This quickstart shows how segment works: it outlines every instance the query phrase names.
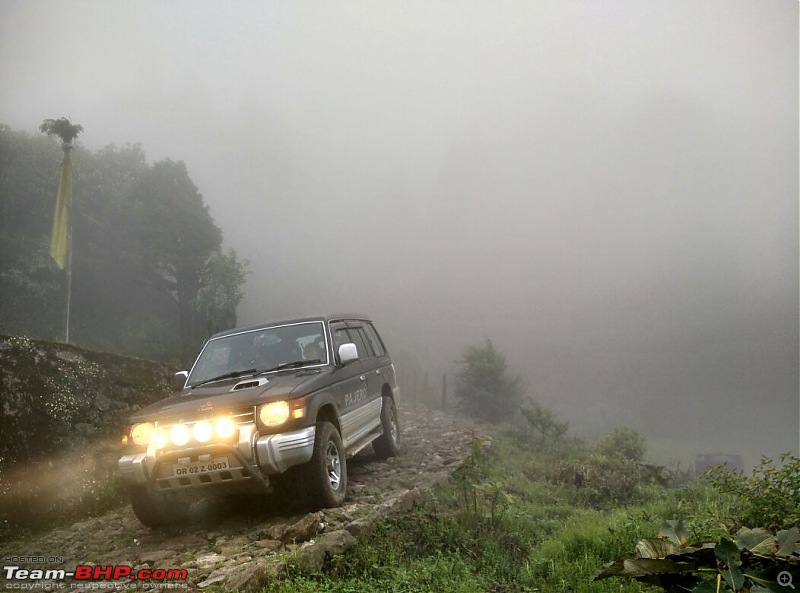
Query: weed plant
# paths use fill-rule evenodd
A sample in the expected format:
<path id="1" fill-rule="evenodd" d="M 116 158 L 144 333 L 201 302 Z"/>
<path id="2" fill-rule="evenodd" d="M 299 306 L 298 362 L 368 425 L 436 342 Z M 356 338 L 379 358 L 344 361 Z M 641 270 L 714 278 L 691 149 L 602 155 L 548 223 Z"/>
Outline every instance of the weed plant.
<path id="1" fill-rule="evenodd" d="M 712 468 L 703 475 L 704 479 L 719 491 L 732 497 L 731 515 L 736 517 L 736 526 L 757 527 L 769 528 L 773 530 L 800 527 L 800 458 L 783 454 L 778 465 L 768 458 L 762 458 L 759 464 L 754 468 L 752 476 L 746 478 L 741 471 L 728 471 L 723 465 Z"/>
<path id="2" fill-rule="evenodd" d="M 291 567 L 287 578 L 265 588 L 268 593 L 311 592 L 385 591 L 389 592 L 510 591 L 630 592 L 643 590 L 641 583 L 591 582 L 591 577 L 605 564 L 633 547 L 639 539 L 658 529 L 664 515 L 679 507 L 675 497 L 662 488 L 650 491 L 650 501 L 614 510 L 595 509 L 575 501 L 576 486 L 571 480 L 559 479 L 559 465 L 584 460 L 587 450 L 572 443 L 542 450 L 521 447 L 519 441 L 508 435 L 496 437 L 488 451 L 478 446 L 448 484 L 437 488 L 424 503 L 403 516 L 385 518 L 347 554 L 332 559 L 319 574 L 303 574 Z"/>

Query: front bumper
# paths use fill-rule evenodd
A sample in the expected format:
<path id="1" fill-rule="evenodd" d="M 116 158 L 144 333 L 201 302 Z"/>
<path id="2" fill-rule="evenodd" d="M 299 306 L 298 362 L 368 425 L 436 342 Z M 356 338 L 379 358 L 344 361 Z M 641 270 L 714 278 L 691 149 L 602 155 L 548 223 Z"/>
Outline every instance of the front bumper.
<path id="1" fill-rule="evenodd" d="M 156 490 L 173 490 L 211 486 L 234 486 L 249 490 L 259 491 L 267 489 L 270 475 L 281 474 L 291 467 L 309 462 L 313 454 L 315 438 L 315 426 L 290 432 L 259 436 L 253 431 L 243 430 L 240 434 L 239 442 L 232 444 L 212 444 L 174 449 L 158 452 L 151 448 L 145 452 L 121 456 L 118 462 L 118 467 L 125 482 L 131 485 L 153 485 Z M 192 475 L 174 475 L 173 466 L 219 456 L 228 458 L 228 468 Z"/>

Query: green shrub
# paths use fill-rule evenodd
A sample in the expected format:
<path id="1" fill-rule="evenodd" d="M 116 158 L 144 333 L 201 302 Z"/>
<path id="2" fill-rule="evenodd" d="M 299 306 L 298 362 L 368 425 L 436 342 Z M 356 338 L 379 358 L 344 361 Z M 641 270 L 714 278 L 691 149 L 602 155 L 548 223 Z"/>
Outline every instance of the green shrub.
<path id="1" fill-rule="evenodd" d="M 632 428 L 627 426 L 623 426 L 614 429 L 597 443 L 596 448 L 599 453 L 608 457 L 636 462 L 640 462 L 643 459 L 645 451 L 645 439 L 639 432 Z"/>
<path id="2" fill-rule="evenodd" d="M 552 449 L 567 433 L 569 426 L 568 422 L 558 420 L 556 416 L 550 409 L 546 408 L 537 402 L 530 400 L 520 409 L 521 415 L 525 419 L 529 433 L 529 437 L 542 446 L 547 445 Z"/>
<path id="3" fill-rule="evenodd" d="M 652 499 L 661 492 L 666 482 L 665 468 L 641 463 L 645 450 L 645 439 L 640 433 L 629 427 L 620 427 L 613 430 L 599 441 L 592 452 L 575 470 L 574 480 L 577 487 L 572 496 L 573 501 L 596 508 L 611 508 L 635 502 L 643 502 Z M 562 480 L 569 477 L 562 466 L 560 476 Z"/>
<path id="4" fill-rule="evenodd" d="M 712 468 L 703 474 L 703 478 L 721 492 L 731 495 L 734 501 L 733 510 L 738 526 L 762 527 L 774 529 L 784 529 L 800 525 L 800 458 L 784 453 L 778 466 L 771 459 L 764 457 L 754 469 L 752 477 L 745 477 L 741 471 L 730 471 L 721 466 Z"/>
<path id="5" fill-rule="evenodd" d="M 733 497 L 729 494 L 724 493 L 707 483 L 695 481 L 682 487 L 676 491 L 676 507 L 667 511 L 663 516 L 671 516 L 683 521 L 687 532 L 690 543 L 709 541 L 718 541 L 721 537 L 729 535 L 732 531 L 733 526 L 736 522 L 734 518 Z"/>
<path id="6" fill-rule="evenodd" d="M 522 381 L 520 377 L 509 374 L 505 356 L 496 349 L 490 340 L 486 339 L 484 346 L 470 346 L 466 348 L 459 363 L 462 367 L 458 374 L 455 395 L 458 400 L 461 411 L 467 415 L 494 423 L 500 423 L 514 419 L 518 413 L 523 391 Z"/>

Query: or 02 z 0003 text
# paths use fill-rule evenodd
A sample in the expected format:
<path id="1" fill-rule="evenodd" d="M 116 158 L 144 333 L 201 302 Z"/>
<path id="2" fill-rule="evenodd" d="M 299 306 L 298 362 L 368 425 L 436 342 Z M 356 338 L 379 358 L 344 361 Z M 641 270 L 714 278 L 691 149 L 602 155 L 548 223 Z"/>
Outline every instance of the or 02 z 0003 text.
<path id="1" fill-rule="evenodd" d="M 206 472 L 227 469 L 228 467 L 227 462 L 220 462 L 218 463 L 213 463 L 205 465 L 182 467 L 176 467 L 174 473 L 179 476 L 183 475 L 204 473 Z"/>

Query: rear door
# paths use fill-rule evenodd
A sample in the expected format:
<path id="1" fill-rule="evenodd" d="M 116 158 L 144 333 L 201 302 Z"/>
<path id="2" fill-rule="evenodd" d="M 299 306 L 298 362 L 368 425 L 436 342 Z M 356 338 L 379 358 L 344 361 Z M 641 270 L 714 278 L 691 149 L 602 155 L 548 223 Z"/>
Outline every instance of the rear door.
<path id="1" fill-rule="evenodd" d="M 334 394 L 338 407 L 342 432 L 341 436 L 345 447 L 359 439 L 365 432 L 365 428 L 368 420 L 362 410 L 369 398 L 367 384 L 362 362 L 362 352 L 357 343 L 356 345 L 360 359 L 349 363 L 345 367 L 338 366 L 335 371 L 336 381 L 334 388 Z M 348 331 L 346 322 L 330 322 L 330 327 L 335 360 L 338 365 L 338 349 L 341 344 L 353 342 Z"/>
<path id="2" fill-rule="evenodd" d="M 380 423 L 381 398 L 385 377 L 385 372 L 389 362 L 388 356 L 379 341 L 376 343 L 374 337 L 370 337 L 370 327 L 368 322 L 360 321 L 348 321 L 348 327 L 351 337 L 364 347 L 363 370 L 365 375 L 371 408 L 372 420 L 371 427 L 373 428 Z"/>
<path id="3" fill-rule="evenodd" d="M 367 343 L 371 358 L 365 366 L 365 370 L 370 387 L 370 391 L 373 396 L 379 398 L 383 395 L 384 386 L 388 385 L 391 390 L 395 386 L 394 373 L 389 355 L 376 331 L 370 322 L 364 321 L 358 329 L 359 332 L 363 334 L 364 338 Z"/>
<path id="4" fill-rule="evenodd" d="M 367 392 L 367 396 L 358 411 L 359 438 L 366 435 L 379 427 L 381 414 L 381 386 L 378 367 L 379 361 L 370 345 L 364 327 L 364 322 L 356 320 L 347 320 L 349 339 L 356 345 L 362 365 L 364 382 Z"/>

